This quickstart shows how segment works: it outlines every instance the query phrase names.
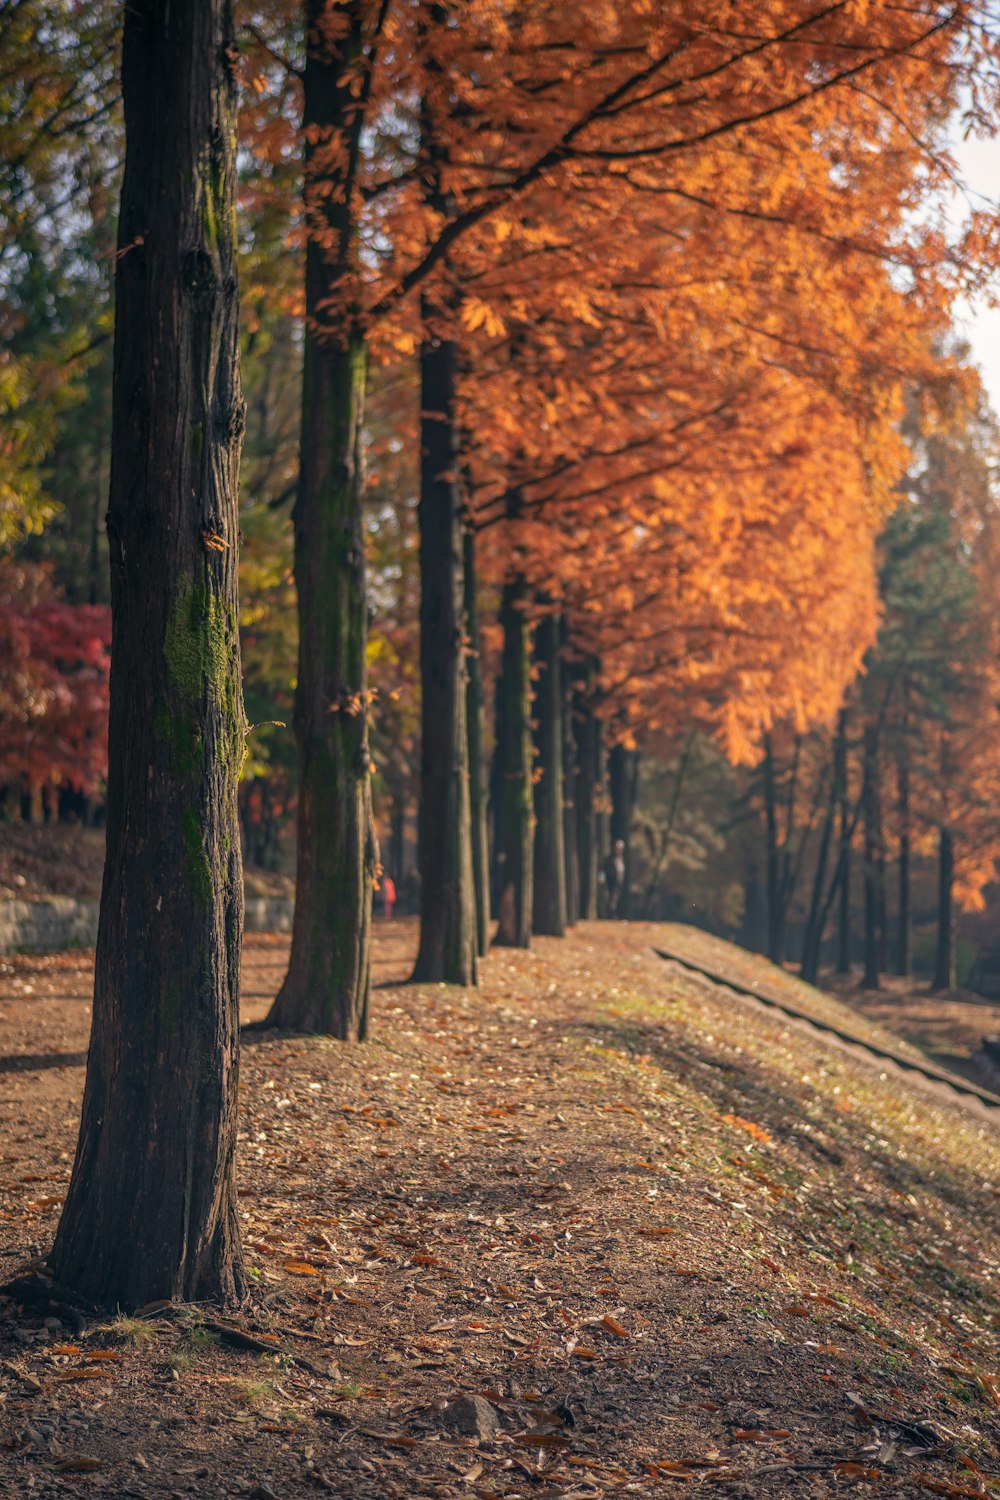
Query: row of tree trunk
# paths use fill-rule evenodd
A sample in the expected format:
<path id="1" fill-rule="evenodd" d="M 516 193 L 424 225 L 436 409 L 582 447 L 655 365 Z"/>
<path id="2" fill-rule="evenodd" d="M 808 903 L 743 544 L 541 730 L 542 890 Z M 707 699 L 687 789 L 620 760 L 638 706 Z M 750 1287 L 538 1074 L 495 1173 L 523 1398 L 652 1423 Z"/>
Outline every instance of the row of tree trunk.
<path id="1" fill-rule="evenodd" d="M 851 894 L 852 853 L 859 829 L 861 842 L 863 986 L 874 990 L 888 971 L 905 978 L 911 973 L 911 827 L 908 766 L 904 750 L 896 753 L 897 889 L 894 951 L 891 955 L 886 849 L 883 822 L 880 726 L 877 718 L 866 723 L 861 732 L 861 794 L 853 803 L 848 791 L 849 730 L 847 710 L 840 713 L 833 739 L 825 807 L 821 817 L 801 948 L 801 974 L 809 983 L 817 982 L 824 943 L 833 915 L 836 919 L 835 972 L 848 975 L 852 965 Z M 780 798 L 771 746 L 767 740 L 762 768 L 766 877 L 766 952 L 773 962 L 782 963 L 787 955 L 786 926 L 789 906 L 799 882 L 806 837 L 795 836 L 797 751 L 785 776 L 784 795 Z M 933 982 L 936 990 L 955 987 L 954 913 L 954 838 L 944 826 L 938 832 L 937 935 Z M 755 926 L 749 907 L 757 908 L 756 897 L 748 894 L 747 932 Z M 755 892 L 759 882 L 753 873 L 747 890 Z"/>
<path id="2" fill-rule="evenodd" d="M 131 0 L 125 9 L 122 66 L 126 153 L 117 253 L 112 454 L 108 521 L 113 626 L 106 861 L 97 952 L 92 1034 L 78 1152 L 50 1263 L 59 1282 L 90 1304 L 131 1309 L 160 1299 L 235 1300 L 245 1288 L 235 1191 L 242 896 L 237 789 L 246 740 L 237 622 L 238 468 L 245 414 L 239 377 L 233 0 Z M 369 89 L 388 8 L 344 0 L 336 28 L 324 25 L 325 0 L 306 0 L 307 57 L 304 72 L 306 300 L 300 470 L 293 520 L 300 642 L 294 721 L 299 761 L 296 904 L 289 969 L 269 1018 L 272 1025 L 361 1039 L 368 1019 L 372 893 L 379 860 L 371 809 L 366 633 L 364 424 L 368 326 L 380 309 L 362 311 L 356 176 Z M 414 978 L 471 983 L 489 935 L 490 897 L 483 688 L 476 636 L 474 537 L 464 512 L 456 410 L 457 355 L 447 306 L 425 294 L 421 426 L 421 940 Z M 550 933 L 597 912 L 602 731 L 594 710 L 595 663 L 570 674 L 560 618 L 534 598 L 515 569 L 502 592 L 504 646 L 492 780 L 493 886 L 499 943 L 527 944 L 533 927 Z M 627 751 L 612 751 L 613 832 L 626 849 L 635 776 Z M 431 132 L 424 128 L 425 180 L 438 193 Z"/>

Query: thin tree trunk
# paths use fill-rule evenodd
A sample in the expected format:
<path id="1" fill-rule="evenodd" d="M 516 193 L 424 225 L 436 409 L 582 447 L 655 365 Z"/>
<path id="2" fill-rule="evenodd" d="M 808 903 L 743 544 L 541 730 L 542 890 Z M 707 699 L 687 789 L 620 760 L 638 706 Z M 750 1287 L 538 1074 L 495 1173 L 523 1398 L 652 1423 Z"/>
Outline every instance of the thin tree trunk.
<path id="1" fill-rule="evenodd" d="M 267 1019 L 269 1025 L 351 1039 L 365 1037 L 368 1022 L 372 893 L 378 855 L 371 806 L 364 515 L 365 487 L 363 433 L 367 357 L 363 332 L 346 299 L 345 287 L 355 273 L 358 247 L 348 175 L 358 150 L 363 113 L 355 92 L 355 69 L 363 54 L 365 5 L 359 0 L 343 5 L 343 31 L 322 27 L 326 0 L 306 0 L 308 47 L 303 83 L 303 121 L 306 133 L 306 203 L 311 232 L 306 252 L 303 399 L 298 490 L 294 513 L 299 646 L 294 722 L 299 761 L 296 899 L 289 970 Z M 331 174 L 328 141 L 339 139 L 344 147 Z"/>
<path id="2" fill-rule="evenodd" d="M 909 768 L 905 741 L 901 746 L 897 768 L 897 812 L 899 823 L 898 896 L 897 946 L 895 967 L 897 975 L 904 977 L 910 975 L 911 963 L 910 952 L 911 930 L 910 905 L 910 870 L 911 846 Z"/>
<path id="3" fill-rule="evenodd" d="M 527 589 L 524 579 L 517 575 L 503 587 L 500 616 L 503 638 L 502 666 L 497 692 L 494 812 L 497 873 L 496 879 L 498 928 L 493 940 L 496 945 L 525 948 L 530 945 L 533 896 L 533 845 L 534 841 L 533 762 L 530 722 L 531 675 L 531 632 L 526 613 Z"/>
<path id="4" fill-rule="evenodd" d="M 536 824 L 534 844 L 533 900 L 533 930 L 540 935 L 564 936 L 566 928 L 566 904 L 563 783 L 562 678 L 560 651 L 561 628 L 559 615 L 549 614 L 541 619 L 535 629 L 534 654 L 536 673 L 534 716 L 535 776 L 534 801 Z"/>
<path id="5" fill-rule="evenodd" d="M 864 975 L 863 984 L 866 989 L 877 989 L 879 985 L 877 858 L 879 839 L 877 799 L 878 749 L 876 730 L 869 725 L 864 732 L 863 798 L 864 820 Z"/>
<path id="6" fill-rule="evenodd" d="M 643 900 L 643 916 L 648 920 L 653 916 L 653 904 L 658 884 L 667 865 L 673 839 L 673 835 L 687 772 L 694 744 L 695 736 L 693 730 L 687 737 L 679 759 L 660 850 L 652 869 Z"/>
<path id="7" fill-rule="evenodd" d="M 836 973 L 843 976 L 850 975 L 851 968 L 851 825 L 847 786 L 847 749 L 845 740 L 845 778 L 840 807 L 838 868 L 836 884 L 836 891 L 838 903 Z"/>
<path id="8" fill-rule="evenodd" d="M 477 949 L 479 956 L 488 952 L 491 916 L 490 903 L 488 815 L 488 794 L 486 778 L 486 710 L 478 614 L 475 544 L 475 533 L 468 522 L 464 533 L 464 579 L 466 626 L 469 643 L 467 662 L 468 680 L 466 705 L 467 713 L 470 802 L 473 869 L 475 892 Z"/>
<path id="9" fill-rule="evenodd" d="M 560 637 L 561 651 L 560 674 L 562 738 L 563 804 L 563 839 L 565 866 L 566 912 L 567 926 L 573 926 L 579 918 L 579 889 L 578 838 L 576 804 L 577 767 L 573 715 L 574 668 L 568 659 L 568 629 L 564 615 Z"/>
<path id="10" fill-rule="evenodd" d="M 638 754 L 619 743 L 612 747 L 609 757 L 609 776 L 611 803 L 610 836 L 613 851 L 620 842 L 623 846 L 624 874 L 615 913 L 620 919 L 627 920 L 631 917 L 632 848 L 631 839 L 631 828 L 638 783 Z"/>
<path id="11" fill-rule="evenodd" d="M 457 348 L 451 340 L 436 335 L 429 328 L 421 350 L 422 408 L 421 489 L 418 509 L 420 536 L 421 787 L 420 791 L 421 861 L 420 944 L 412 978 L 418 982 L 476 983 L 478 946 L 469 777 L 469 743 L 466 716 L 466 633 L 463 574 L 463 518 L 459 483 L 456 416 Z M 433 323 L 438 310 L 424 301 L 425 323 Z"/>
<path id="12" fill-rule="evenodd" d="M 600 852 L 597 813 L 597 802 L 601 787 L 601 726 L 590 705 L 587 692 L 594 675 L 593 664 L 589 662 L 583 689 L 574 694 L 574 733 L 576 745 L 576 781 L 574 797 L 576 812 L 579 885 L 579 915 L 582 920 L 594 920 L 598 914 L 598 883 Z"/>
<path id="13" fill-rule="evenodd" d="M 842 710 L 838 718 L 833 750 L 833 770 L 828 804 L 821 835 L 803 946 L 801 977 L 814 985 L 818 977 L 825 924 L 823 906 L 826 875 L 838 807 L 843 800 L 846 771 L 846 716 Z"/>
<path id="14" fill-rule="evenodd" d="M 781 855 L 778 840 L 776 780 L 770 736 L 765 736 L 764 775 L 768 936 L 768 956 L 775 964 L 781 964 L 784 955 L 783 902 L 781 871 Z"/>
<path id="15" fill-rule="evenodd" d="M 245 741 L 237 619 L 238 467 L 245 412 L 239 381 L 235 206 L 236 89 L 229 61 L 235 41 L 231 0 L 131 0 L 125 10 L 122 67 L 127 145 L 117 255 L 112 456 L 109 514 L 113 643 L 110 703 L 107 849 L 96 958 L 93 1020 L 80 1134 L 73 1171 L 50 1262 L 57 1279 L 96 1304 L 127 1309 L 167 1297 L 187 1302 L 238 1298 L 245 1289 L 234 1180 L 237 1121 L 239 975 L 243 912 L 237 785 Z"/>
<path id="16" fill-rule="evenodd" d="M 942 828 L 939 835 L 938 880 L 938 916 L 936 954 L 933 989 L 947 992 L 955 988 L 954 919 L 953 912 L 954 856 L 953 837 L 949 830 Z"/>
<path id="17" fill-rule="evenodd" d="M 765 895 L 758 862 L 755 854 L 749 854 L 744 877 L 744 913 L 741 942 L 753 952 L 762 952 L 765 947 L 766 906 Z"/>

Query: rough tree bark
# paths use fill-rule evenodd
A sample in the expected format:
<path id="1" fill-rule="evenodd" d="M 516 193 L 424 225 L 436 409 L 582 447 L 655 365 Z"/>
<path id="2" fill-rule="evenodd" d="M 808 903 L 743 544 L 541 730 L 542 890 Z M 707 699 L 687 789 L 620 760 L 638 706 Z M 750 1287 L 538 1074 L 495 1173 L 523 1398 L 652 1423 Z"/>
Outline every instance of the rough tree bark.
<path id="1" fill-rule="evenodd" d="M 534 715 L 535 778 L 534 801 L 536 824 L 534 844 L 533 898 L 533 930 L 540 935 L 564 936 L 566 928 L 566 880 L 563 795 L 563 762 L 561 630 L 560 616 L 549 613 L 539 621 L 535 630 L 534 652 L 536 672 Z"/>
<path id="2" fill-rule="evenodd" d="M 294 723 L 299 761 L 296 897 L 289 971 L 266 1021 L 270 1025 L 358 1040 L 366 1035 L 370 986 L 370 942 L 373 883 L 378 857 L 371 806 L 367 664 L 367 604 L 363 529 L 365 490 L 363 431 L 367 352 L 358 314 L 347 297 L 359 254 L 351 194 L 364 115 L 357 98 L 357 71 L 365 49 L 365 5 L 359 0 L 343 5 L 343 28 L 334 34 L 320 26 L 326 0 L 306 0 L 307 56 L 303 79 L 303 123 L 306 134 L 306 209 L 310 232 L 306 253 L 306 319 L 299 482 L 294 514 L 299 647 Z M 330 172 L 330 142 L 338 142 L 337 166 Z"/>
<path id="3" fill-rule="evenodd" d="M 468 681 L 466 701 L 473 870 L 475 894 L 477 950 L 480 957 L 488 951 L 491 918 L 489 868 L 488 799 L 486 769 L 486 712 L 478 613 L 475 532 L 467 522 L 464 535 L 464 581 L 466 624 L 469 646 L 467 665 Z"/>
<path id="4" fill-rule="evenodd" d="M 533 845 L 534 841 L 533 762 L 530 720 L 531 688 L 531 630 L 526 613 L 528 593 L 524 578 L 516 574 L 502 589 L 500 616 L 503 638 L 501 670 L 497 687 L 496 742 L 493 781 L 496 873 L 495 877 L 497 928 L 494 938 L 495 945 L 525 948 L 530 945 L 533 896 Z"/>
<path id="5" fill-rule="evenodd" d="M 459 484 L 456 416 L 457 348 L 453 341 L 434 332 L 436 308 L 424 300 L 425 336 L 421 351 L 421 477 L 419 505 L 421 602 L 420 607 L 421 727 L 420 850 L 421 866 L 420 944 L 413 975 L 414 982 L 477 983 L 477 923 L 473 866 L 466 699 L 466 633 L 463 588 L 463 519 Z"/>
<path id="6" fill-rule="evenodd" d="M 113 641 L 110 705 L 107 848 L 97 949 L 93 1021 L 80 1136 L 70 1185 L 50 1261 L 57 1279 L 99 1305 L 130 1309 L 156 1299 L 231 1300 L 244 1292 L 234 1168 L 237 1125 L 238 995 L 243 913 L 237 787 L 245 740 L 237 624 L 237 481 L 245 409 L 239 382 L 235 202 L 236 91 L 228 60 L 235 44 L 231 0 L 131 0 L 125 10 L 122 63 L 126 149 L 117 256 L 112 455 L 109 512 Z"/>

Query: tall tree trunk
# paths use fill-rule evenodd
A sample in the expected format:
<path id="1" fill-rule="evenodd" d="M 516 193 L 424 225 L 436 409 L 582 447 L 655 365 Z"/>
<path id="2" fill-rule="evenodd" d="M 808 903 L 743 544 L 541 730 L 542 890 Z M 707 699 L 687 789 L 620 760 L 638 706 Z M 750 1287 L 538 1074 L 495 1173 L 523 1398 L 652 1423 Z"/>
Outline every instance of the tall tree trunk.
<path id="1" fill-rule="evenodd" d="M 631 905 L 632 858 L 631 826 L 638 785 L 638 754 L 619 743 L 612 747 L 609 757 L 609 777 L 611 802 L 610 833 L 612 852 L 619 843 L 623 844 L 624 875 L 615 915 L 626 921 L 632 916 Z"/>
<path id="2" fill-rule="evenodd" d="M 767 953 L 772 962 L 780 965 L 784 956 L 784 910 L 781 854 L 778 839 L 777 793 L 774 760 L 770 737 L 766 735 L 763 771 L 765 810 L 768 945 Z"/>
<path id="3" fill-rule="evenodd" d="M 127 146 L 117 256 L 112 458 L 109 510 L 113 644 L 110 701 L 107 849 L 97 947 L 93 1020 L 80 1134 L 71 1181 L 50 1259 L 56 1278 L 99 1305 L 131 1309 L 161 1297 L 193 1301 L 237 1298 L 245 1289 L 235 1189 L 239 976 L 243 910 L 237 787 L 245 740 L 237 622 L 238 466 L 245 412 L 239 381 L 235 201 L 236 89 L 229 62 L 235 42 L 231 0 L 131 0 L 125 10 L 122 67 Z"/>
<path id="4" fill-rule="evenodd" d="M 908 752 L 905 740 L 900 749 L 897 770 L 897 812 L 899 823 L 898 897 L 897 949 L 895 967 L 897 975 L 904 977 L 910 975 L 911 961 L 910 953 L 911 931 L 910 902 L 910 870 L 911 848 L 910 804 Z"/>
<path id="5" fill-rule="evenodd" d="M 306 0 L 308 48 L 303 80 L 303 122 L 306 134 L 306 209 L 311 231 L 306 253 L 303 399 L 298 490 L 294 514 L 299 643 L 294 722 L 299 761 L 296 897 L 289 970 L 267 1019 L 269 1025 L 351 1039 L 366 1036 L 370 988 L 370 941 L 373 881 L 378 858 L 371 805 L 367 663 L 367 604 L 364 545 L 365 483 L 363 437 L 366 367 L 365 337 L 345 291 L 355 273 L 358 250 L 349 174 L 358 150 L 363 113 L 355 94 L 356 67 L 363 53 L 365 5 L 357 0 L 343 6 L 344 31 L 322 27 L 326 0 Z M 329 167 L 331 139 L 342 143 L 336 168 Z"/>
<path id="6" fill-rule="evenodd" d="M 566 919 L 568 927 L 574 925 L 579 918 L 579 890 L 578 837 L 576 803 L 577 762 L 573 718 L 573 706 L 575 670 L 568 659 L 568 629 L 564 615 L 561 630 L 561 695 L 563 802 L 563 840 L 565 865 Z"/>
<path id="7" fill-rule="evenodd" d="M 424 301 L 425 324 L 430 324 L 421 349 L 421 480 L 419 504 L 421 601 L 420 606 L 421 730 L 420 846 L 421 860 L 420 944 L 412 978 L 418 982 L 476 983 L 478 945 L 469 778 L 469 743 L 466 716 L 466 635 L 463 574 L 463 519 L 458 473 L 459 460 L 456 428 L 457 348 L 453 341 L 432 331 L 439 310 Z"/>
<path id="8" fill-rule="evenodd" d="M 878 763 L 878 745 L 877 732 L 873 726 L 867 726 L 864 733 L 863 795 L 864 839 L 864 988 L 877 990 L 879 983 L 878 896 L 877 861 L 879 842 L 877 791 Z"/>
<path id="9" fill-rule="evenodd" d="M 673 843 L 674 831 L 686 778 L 695 743 L 695 732 L 691 731 L 687 737 L 679 757 L 660 849 L 656 859 L 652 866 L 642 904 L 642 914 L 647 920 L 653 917 L 655 898 L 660 881 L 667 867 Z"/>
<path id="10" fill-rule="evenodd" d="M 948 829 L 942 827 L 939 834 L 938 878 L 938 916 L 936 953 L 933 988 L 941 991 L 955 989 L 954 922 L 953 908 L 954 854 L 953 836 Z"/>
<path id="11" fill-rule="evenodd" d="M 844 714 L 844 771 L 840 797 L 839 820 L 839 844 L 836 889 L 838 906 L 837 919 L 837 947 L 835 967 L 836 973 L 843 976 L 849 975 L 851 968 L 851 850 L 852 830 L 849 797 L 847 718 Z"/>
<path id="12" fill-rule="evenodd" d="M 593 683 L 594 669 L 591 661 L 587 666 L 584 686 L 574 694 L 573 728 L 576 745 L 576 779 L 574 796 L 577 832 L 577 862 L 579 878 L 579 915 L 582 920 L 594 920 L 598 914 L 598 880 L 600 860 L 600 845 L 597 814 L 597 802 L 600 795 L 602 778 L 601 757 L 601 726 L 589 702 L 588 689 Z"/>
<path id="13" fill-rule="evenodd" d="M 530 720 L 531 680 L 531 632 L 526 613 L 527 588 L 523 577 L 516 576 L 503 586 L 500 615 L 503 638 L 502 666 L 497 689 L 496 728 L 497 739 L 494 772 L 494 816 L 496 859 L 496 908 L 498 927 L 494 939 L 496 945 L 525 948 L 530 945 L 533 892 L 533 845 L 534 841 L 533 762 Z"/>
<path id="14" fill-rule="evenodd" d="M 740 943 L 754 952 L 763 952 L 765 947 L 766 905 L 764 889 L 757 857 L 751 852 L 748 857 L 744 878 L 744 913 Z"/>
<path id="15" fill-rule="evenodd" d="M 563 764 L 561 628 L 559 615 L 549 614 L 541 619 L 535 629 L 534 655 L 536 671 L 534 715 L 534 740 L 536 756 L 534 799 L 536 823 L 534 846 L 533 898 L 533 931 L 543 935 L 564 936 L 566 928 L 566 899 L 563 788 Z"/>
<path id="16" fill-rule="evenodd" d="M 803 945 L 801 976 L 806 982 L 815 984 L 818 977 L 825 924 L 824 897 L 827 869 L 838 807 L 843 799 L 846 773 L 846 716 L 842 710 L 838 718 L 833 750 L 833 764 L 829 800 L 822 829 Z"/>
<path id="17" fill-rule="evenodd" d="M 488 950 L 491 915 L 489 869 L 488 800 L 486 769 L 486 707 L 478 613 L 475 532 L 467 521 L 464 533 L 464 580 L 466 627 L 469 645 L 467 662 L 468 680 L 466 704 L 467 714 L 471 829 L 476 922 L 477 953 L 484 956 Z"/>

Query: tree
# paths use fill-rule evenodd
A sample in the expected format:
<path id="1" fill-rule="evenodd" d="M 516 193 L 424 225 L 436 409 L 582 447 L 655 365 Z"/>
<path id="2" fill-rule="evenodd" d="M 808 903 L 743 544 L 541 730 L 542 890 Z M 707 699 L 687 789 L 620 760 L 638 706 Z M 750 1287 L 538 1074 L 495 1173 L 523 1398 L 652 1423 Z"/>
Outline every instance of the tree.
<path id="1" fill-rule="evenodd" d="M 306 0 L 307 56 L 302 82 L 306 221 L 306 331 L 298 489 L 294 512 L 299 649 L 294 725 L 299 755 L 296 902 L 289 969 L 267 1020 L 273 1025 L 358 1039 L 366 1033 L 370 985 L 369 940 L 373 884 L 378 857 L 371 806 L 364 515 L 365 493 L 363 431 L 368 352 L 358 303 L 359 243 L 355 198 L 365 101 L 373 75 L 378 35 L 370 36 L 368 5 L 361 0 L 337 8 L 322 0 Z"/>
<path id="2" fill-rule="evenodd" d="M 158 1298 L 230 1299 L 244 1290 L 235 1187 L 242 886 L 236 785 L 245 743 L 237 627 L 237 474 L 244 413 L 238 366 L 235 201 L 235 86 L 232 74 L 233 18 L 231 0 L 132 0 L 126 9 L 122 61 L 127 150 L 117 249 L 115 369 L 109 525 L 113 635 L 109 741 L 108 842 L 97 950 L 93 1023 L 79 1144 L 50 1262 L 57 1280 L 97 1304 L 133 1308 Z"/>

